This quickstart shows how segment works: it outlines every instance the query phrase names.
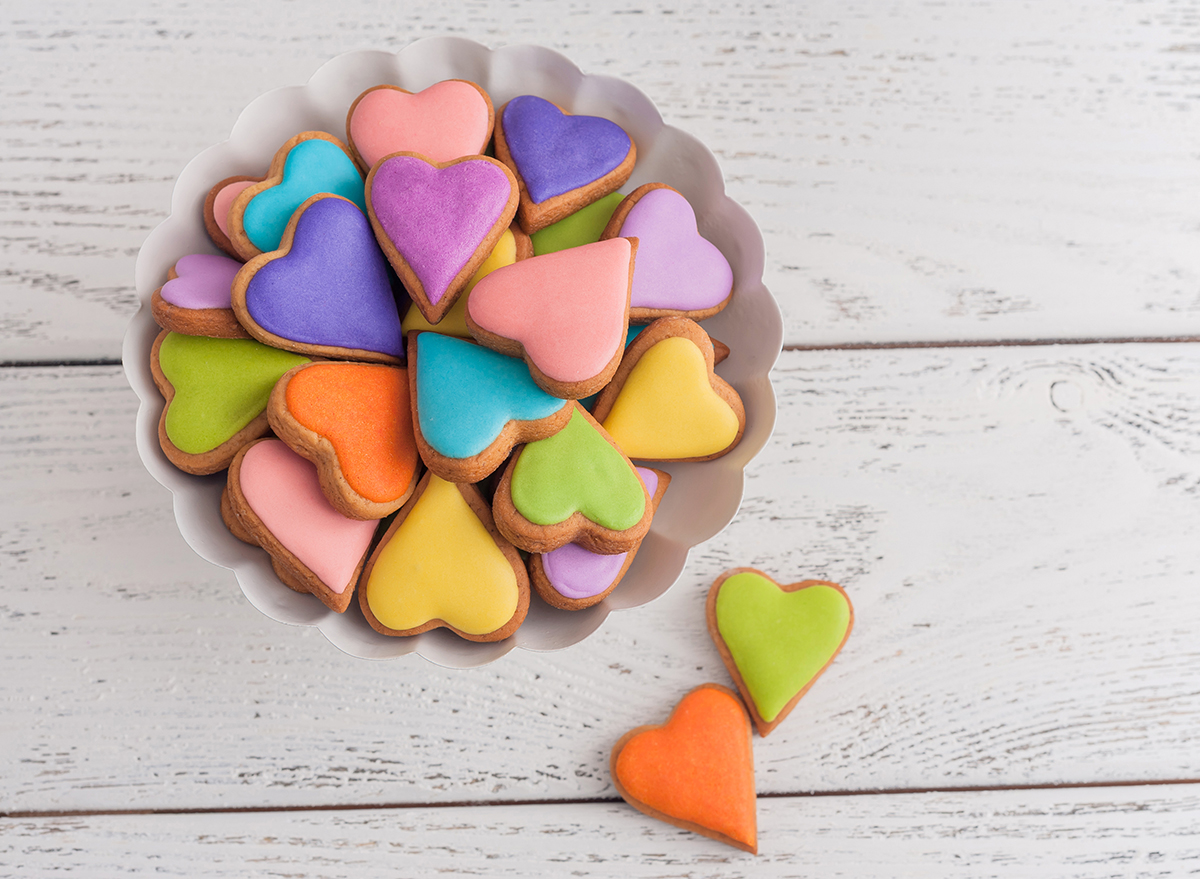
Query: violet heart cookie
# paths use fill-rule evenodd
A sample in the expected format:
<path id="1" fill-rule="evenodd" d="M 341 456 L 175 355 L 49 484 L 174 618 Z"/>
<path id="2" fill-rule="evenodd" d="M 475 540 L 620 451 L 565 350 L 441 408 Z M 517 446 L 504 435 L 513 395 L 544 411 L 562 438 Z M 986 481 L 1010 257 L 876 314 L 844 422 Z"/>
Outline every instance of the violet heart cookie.
<path id="1" fill-rule="evenodd" d="M 636 147 L 632 139 L 618 124 L 600 117 L 568 114 L 551 102 L 533 95 L 523 95 L 509 101 L 498 112 L 495 135 L 495 155 L 514 171 L 520 186 L 520 221 L 523 228 L 531 235 L 615 191 L 628 180 L 636 160 Z"/>
<path id="2" fill-rule="evenodd" d="M 623 200 L 610 219 L 601 238 L 634 237 L 639 238 L 639 256 L 632 283 L 630 323 L 648 323 L 656 318 L 674 315 L 700 321 L 725 309 L 732 296 L 733 278 L 731 266 L 719 249 L 699 234 L 695 212 L 684 196 L 666 184 L 650 183 L 640 187 Z"/>
<path id="3" fill-rule="evenodd" d="M 570 543 L 544 554 L 532 554 L 529 559 L 530 581 L 540 597 L 553 607 L 566 610 L 581 610 L 597 604 L 609 595 L 622 580 L 632 563 L 641 544 L 640 540 L 631 551 L 608 555 L 594 553 L 575 543 Z M 664 471 L 638 467 L 637 472 L 650 493 L 652 506 L 655 513 L 672 478 Z"/>
<path id="4" fill-rule="evenodd" d="M 206 230 L 210 238 L 219 249 L 232 258 L 242 260 L 229 237 L 228 217 L 234 201 L 239 194 L 251 185 L 261 182 L 264 178 L 259 176 L 235 175 L 221 180 L 210 189 L 206 197 L 202 211 Z"/>
<path id="5" fill-rule="evenodd" d="M 358 96 L 348 111 L 346 123 L 347 138 L 351 153 L 366 173 L 383 157 L 398 152 L 418 153 L 435 162 L 446 162 L 462 157 L 482 154 L 491 138 L 495 112 L 489 96 L 480 86 L 467 80 L 452 79 L 436 83 L 417 93 L 389 84 L 374 86 Z"/>
<path id="6" fill-rule="evenodd" d="M 400 152 L 378 161 L 368 176 L 366 186 L 368 214 L 378 242 L 417 307 L 429 322 L 436 324 L 446 314 L 506 230 L 515 215 L 518 198 L 516 179 L 502 163 L 484 156 L 466 157 L 442 163 L 431 162 L 418 154 Z"/>
<path id="7" fill-rule="evenodd" d="M 312 594 L 339 614 L 348 607 L 378 523 L 346 518 L 331 506 L 323 494 L 315 466 L 276 439 L 265 438 L 245 446 L 233 460 L 221 501 L 222 518 L 233 535 L 242 541 L 263 548 L 270 556 L 273 568 L 281 581 L 294 591 Z"/>
<path id="8" fill-rule="evenodd" d="M 251 338 L 238 321 L 231 307 L 231 289 L 233 281 L 242 266 L 242 262 L 222 256 L 209 254 L 192 254 L 180 258 L 168 272 L 168 281 L 151 295 L 151 309 L 154 319 L 161 328 L 188 335 L 227 338 Z"/>
<path id="9" fill-rule="evenodd" d="M 476 285 L 467 306 L 467 326 L 473 336 L 483 344 L 509 356 L 524 358 L 536 383 L 553 395 L 574 400 L 593 394 L 609 382 L 621 361 L 627 332 L 629 291 L 638 247 L 637 240 L 616 238 L 527 259 L 493 271 Z"/>
<path id="10" fill-rule="evenodd" d="M 709 631 L 762 736 L 766 736 L 782 722 L 842 649 L 853 626 L 855 612 L 843 588 L 834 583 L 812 580 L 783 585 L 754 568 L 737 568 L 724 572 L 715 582 L 708 595 L 706 610 Z"/>
<path id="11" fill-rule="evenodd" d="M 352 359 L 399 364 L 405 354 L 399 315 L 386 262 L 365 215 L 350 200 L 322 193 L 307 200 L 294 214 L 285 231 L 280 249 L 251 259 L 236 276 L 232 292 L 233 308 L 243 326 L 258 340 L 278 348 L 337 359 Z"/>

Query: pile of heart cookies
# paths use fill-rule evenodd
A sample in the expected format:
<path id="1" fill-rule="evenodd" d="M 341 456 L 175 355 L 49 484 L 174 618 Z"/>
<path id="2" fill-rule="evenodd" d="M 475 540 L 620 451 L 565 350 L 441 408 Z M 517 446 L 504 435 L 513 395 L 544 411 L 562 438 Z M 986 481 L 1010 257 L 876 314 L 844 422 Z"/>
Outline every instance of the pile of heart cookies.
<path id="1" fill-rule="evenodd" d="M 221 516 L 235 537 L 266 550 L 281 583 L 343 613 L 355 601 L 376 632 L 403 637 L 443 627 L 471 641 L 497 641 L 511 636 L 526 618 L 533 592 L 553 607 L 575 611 L 603 601 L 629 568 L 671 479 L 648 462 L 712 460 L 735 448 L 746 426 L 739 395 L 713 369 L 730 352 L 698 324 L 723 309 L 734 295 L 733 272 L 720 250 L 698 233 L 695 213 L 683 194 L 656 182 L 621 193 L 638 160 L 634 140 L 608 118 L 573 115 L 536 95 L 521 95 L 496 109 L 483 87 L 451 79 L 414 94 L 387 83 L 365 90 L 347 110 L 346 142 L 324 131 L 301 131 L 282 143 L 268 167 L 213 182 L 203 207 L 208 235 L 223 254 L 182 254 L 150 301 L 161 331 L 151 350 L 151 373 L 166 402 L 157 432 L 165 457 L 188 474 L 227 473 Z"/>

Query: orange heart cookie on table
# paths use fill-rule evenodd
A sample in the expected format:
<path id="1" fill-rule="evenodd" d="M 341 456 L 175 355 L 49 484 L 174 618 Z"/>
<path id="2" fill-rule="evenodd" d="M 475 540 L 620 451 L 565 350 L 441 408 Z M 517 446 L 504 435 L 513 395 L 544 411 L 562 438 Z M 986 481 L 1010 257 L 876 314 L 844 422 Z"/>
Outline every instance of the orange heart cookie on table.
<path id="1" fill-rule="evenodd" d="M 592 395 L 610 381 L 621 361 L 628 328 L 629 287 L 635 263 L 637 241 L 629 239 L 612 239 L 527 259 L 492 272 L 475 287 L 467 307 L 467 324 L 472 335 L 484 345 L 511 356 L 524 358 L 536 382 L 552 395 L 572 400 Z"/>
<path id="2" fill-rule="evenodd" d="M 219 249 L 232 258 L 242 259 L 229 238 L 228 214 L 237 196 L 252 184 L 261 182 L 264 178 L 260 176 L 236 175 L 221 180 L 211 188 L 206 197 L 202 211 L 206 230 L 210 238 Z"/>
<path id="3" fill-rule="evenodd" d="M 283 376 L 274 388 L 268 406 L 268 419 L 275 433 L 295 451 L 316 464 L 326 499 L 344 516 L 360 519 L 379 519 L 399 509 L 415 489 L 419 461 L 413 431 L 406 369 L 377 364 L 326 362 L 296 367 Z"/>
<path id="4" fill-rule="evenodd" d="M 281 440 L 265 438 L 245 446 L 231 463 L 228 480 L 221 502 L 222 517 L 230 531 L 241 541 L 263 548 L 271 558 L 272 566 L 281 581 L 294 591 L 312 594 L 339 614 L 347 609 L 378 523 L 344 517 L 331 506 L 323 494 L 315 466 L 291 450 Z"/>
<path id="5" fill-rule="evenodd" d="M 750 722 L 742 703 L 732 691 L 715 684 L 703 684 L 682 697 L 665 724 L 639 727 L 625 734 L 613 748 L 610 761 L 611 778 L 618 792 L 628 803 L 649 816 L 757 854 L 756 797 Z"/>
<path id="6" fill-rule="evenodd" d="M 720 575 L 709 592 L 706 608 L 709 631 L 749 709 L 761 736 L 766 736 L 786 717 L 841 650 L 854 624 L 853 607 L 844 590 L 836 584 L 812 580 L 782 585 L 754 568 L 735 568 Z"/>
<path id="7" fill-rule="evenodd" d="M 429 472 L 422 479 L 413 497 L 400 511 L 373 552 L 363 574 L 359 602 L 365 617 L 375 630 L 388 636 L 411 636 L 442 626 L 467 640 L 484 642 L 499 641 L 511 635 L 522 623 L 528 611 L 530 592 L 526 569 L 517 550 L 498 533 L 486 501 L 475 486 L 448 482 Z"/>
<path id="8" fill-rule="evenodd" d="M 179 259 L 169 271 L 167 282 L 152 294 L 151 309 L 154 319 L 162 328 L 187 335 L 223 338 L 251 338 L 238 321 L 231 305 L 231 287 L 243 263 L 230 258 L 211 254 L 190 254 Z"/>
<path id="9" fill-rule="evenodd" d="M 736 390 L 714 373 L 714 346 L 704 330 L 687 318 L 661 318 L 642 331 L 628 349 L 611 383 L 602 391 L 593 408 L 593 415 L 631 458 L 652 461 L 706 461 L 725 455 L 737 445 L 745 429 L 745 410 Z"/>

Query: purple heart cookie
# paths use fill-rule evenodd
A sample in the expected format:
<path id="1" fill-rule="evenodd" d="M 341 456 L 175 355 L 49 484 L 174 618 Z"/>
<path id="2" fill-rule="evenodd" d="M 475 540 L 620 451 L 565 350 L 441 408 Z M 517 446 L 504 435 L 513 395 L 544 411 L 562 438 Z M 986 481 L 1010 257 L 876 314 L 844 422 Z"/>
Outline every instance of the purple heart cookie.
<path id="1" fill-rule="evenodd" d="M 180 258 L 169 272 L 167 282 L 152 295 L 151 308 L 156 322 L 165 329 L 187 335 L 223 338 L 250 338 L 238 322 L 231 307 L 231 285 L 243 263 L 228 257 L 208 254 L 191 254 Z"/>
<path id="2" fill-rule="evenodd" d="M 435 324 L 445 315 L 514 218 L 518 201 L 517 181 L 502 163 L 484 156 L 466 157 L 443 163 L 433 163 L 414 153 L 400 152 L 380 160 L 371 171 L 366 184 L 368 212 L 377 241 L 425 319 Z"/>
<path id="3" fill-rule="evenodd" d="M 255 338 L 271 346 L 306 354 L 389 363 L 400 363 L 405 353 L 400 320 L 387 266 L 366 217 L 352 202 L 335 195 L 321 194 L 308 199 L 294 214 L 283 236 L 280 250 L 255 257 L 239 272 L 232 289 L 233 306 L 239 320 Z"/>

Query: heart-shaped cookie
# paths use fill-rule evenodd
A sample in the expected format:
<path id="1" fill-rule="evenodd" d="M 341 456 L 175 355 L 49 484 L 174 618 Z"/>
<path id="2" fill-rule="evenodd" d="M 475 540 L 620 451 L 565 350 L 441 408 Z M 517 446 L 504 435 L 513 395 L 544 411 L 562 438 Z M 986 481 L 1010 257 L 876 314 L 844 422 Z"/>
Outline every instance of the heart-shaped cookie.
<path id="1" fill-rule="evenodd" d="M 391 85 L 379 85 L 365 91 L 351 105 L 346 121 L 347 137 L 352 152 L 363 171 L 369 171 L 376 162 L 387 155 L 401 151 L 419 153 L 434 162 L 445 162 L 465 156 L 482 154 L 491 137 L 494 118 L 493 106 L 487 93 L 475 83 L 465 80 L 445 80 L 416 93 Z"/>
<path id="2" fill-rule="evenodd" d="M 615 123 L 601 117 L 567 114 L 554 104 L 538 96 L 524 95 L 511 100 L 499 111 L 495 139 L 496 156 L 513 170 L 520 184 L 521 198 L 520 219 L 523 229 L 532 234 L 617 190 L 631 175 L 636 159 L 636 147 L 627 133 Z"/>
<path id="3" fill-rule="evenodd" d="M 472 292 L 467 311 L 467 324 L 473 336 L 483 344 L 508 355 L 524 359 L 537 383 L 554 396 L 572 399 L 588 396 L 603 387 L 618 369 L 628 328 L 629 285 L 637 249 L 636 240 L 612 239 L 528 259 L 500 269 L 482 279 Z"/>
<path id="4" fill-rule="evenodd" d="M 541 255 L 600 241 L 612 216 L 625 197 L 618 192 L 614 192 L 552 224 L 531 235 L 535 255 Z"/>
<path id="5" fill-rule="evenodd" d="M 572 415 L 566 426 L 552 436 L 519 447 L 504 470 L 492 507 L 499 530 L 511 543 L 530 552 L 545 553 L 574 541 L 594 553 L 609 554 L 631 551 L 648 531 L 653 513 L 651 497 L 631 462 L 581 405 L 574 402 Z"/>
<path id="6" fill-rule="evenodd" d="M 269 347 L 252 340 L 196 337 L 164 331 L 156 339 L 151 351 L 151 369 L 156 385 L 167 401 L 159 423 L 159 442 L 171 463 L 190 474 L 210 474 L 226 468 L 243 445 L 269 432 L 266 408 L 274 383 L 290 369 L 309 361 L 304 357 Z"/>
<path id="7" fill-rule="evenodd" d="M 218 248 L 231 257 L 240 260 L 241 258 L 229 237 L 228 215 L 237 196 L 251 185 L 261 182 L 264 178 L 246 175 L 236 175 L 222 179 L 212 187 L 206 197 L 203 209 L 204 224 L 210 238 Z"/>
<path id="8" fill-rule="evenodd" d="M 231 292 L 234 310 L 243 326 L 257 339 L 275 347 L 339 359 L 356 359 L 396 364 L 405 356 L 397 306 L 385 261 L 366 217 L 353 203 L 336 196 L 322 194 L 305 201 L 289 223 L 279 250 L 264 254 L 248 262 L 238 274 Z"/>
<path id="9" fill-rule="evenodd" d="M 619 794 L 631 805 L 650 816 L 750 852 L 757 853 L 756 797 L 750 725 L 743 705 L 733 692 L 716 684 L 704 684 L 685 695 L 664 725 L 639 727 L 624 735 L 613 748 L 610 761 L 611 778 Z"/>
<path id="10" fill-rule="evenodd" d="M 434 164 L 414 153 L 395 153 L 379 161 L 372 169 L 366 184 L 368 210 L 377 240 L 418 308 L 431 323 L 440 322 L 514 218 L 517 202 L 517 186 L 511 172 L 496 160 L 481 156 Z"/>
<path id="11" fill-rule="evenodd" d="M 469 641 L 498 641 L 511 635 L 525 618 L 529 603 L 529 581 L 520 554 L 497 533 L 486 501 L 474 486 L 450 483 L 429 472 L 422 479 L 412 499 L 402 509 L 370 557 L 362 579 L 359 604 L 372 627 L 383 634 L 399 636 L 413 635 L 444 626 Z"/>
<path id="12" fill-rule="evenodd" d="M 223 256 L 207 254 L 190 254 L 179 259 L 168 273 L 168 281 L 152 294 L 151 303 L 152 314 L 156 322 L 165 329 L 189 335 L 229 338 L 249 338 L 249 334 L 239 324 L 231 307 L 230 294 L 232 283 L 243 263 Z"/>
<path id="13" fill-rule="evenodd" d="M 337 512 L 323 495 L 315 466 L 276 439 L 262 439 L 244 447 L 233 460 L 221 506 L 223 519 L 236 537 L 266 550 L 281 581 L 294 590 L 312 594 L 338 613 L 346 611 L 378 522 L 350 519 Z"/>
<path id="14" fill-rule="evenodd" d="M 745 427 L 745 411 L 738 393 L 714 373 L 714 347 L 703 329 L 687 318 L 662 318 L 645 329 L 628 349 L 611 383 L 602 391 L 592 412 L 627 455 L 638 460 L 709 460 L 728 453 L 739 442 Z"/>
<path id="15" fill-rule="evenodd" d="M 855 621 L 852 605 L 844 590 L 836 584 L 820 581 L 805 581 L 781 586 L 763 572 L 750 568 L 736 568 L 722 574 L 711 588 L 707 602 L 708 627 L 720 653 L 745 700 L 761 736 L 770 733 L 787 715 L 842 649 Z"/>
<path id="16" fill-rule="evenodd" d="M 410 395 L 413 402 L 415 439 L 423 461 L 439 476 L 453 482 L 480 482 L 502 464 L 515 445 L 544 438 L 559 431 L 571 417 L 572 404 L 548 394 L 534 383 L 524 363 L 468 341 L 433 333 L 414 333 L 409 336 Z"/>
<path id="17" fill-rule="evenodd" d="M 323 132 L 312 131 L 299 134 L 285 143 L 275 155 L 266 178 L 246 188 L 236 195 L 228 212 L 228 236 L 241 259 L 249 260 L 258 255 L 278 249 L 294 212 L 311 197 L 319 193 L 333 194 L 349 200 L 365 213 L 363 178 L 345 146 L 337 138 Z"/>
<path id="18" fill-rule="evenodd" d="M 413 434 L 408 378 L 405 369 L 383 365 L 337 362 L 309 364 L 289 371 L 276 385 L 268 406 L 268 417 L 274 432 L 292 448 L 317 465 L 323 490 L 334 507 L 345 516 L 361 519 L 379 519 L 399 509 L 415 489 L 419 461 Z"/>
<path id="19" fill-rule="evenodd" d="M 602 238 L 635 237 L 639 239 L 639 253 L 632 283 L 630 321 L 636 323 L 647 323 L 659 317 L 677 315 L 699 321 L 718 313 L 731 300 L 733 285 L 732 269 L 720 249 L 699 234 L 695 212 L 684 196 L 666 184 L 651 183 L 640 187 L 624 199 L 611 218 Z"/>

